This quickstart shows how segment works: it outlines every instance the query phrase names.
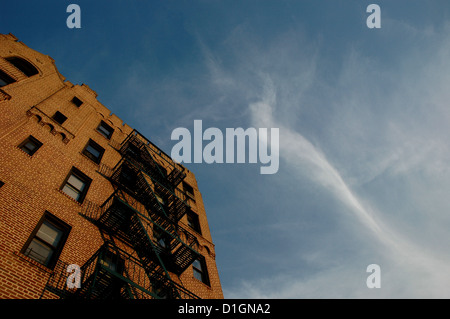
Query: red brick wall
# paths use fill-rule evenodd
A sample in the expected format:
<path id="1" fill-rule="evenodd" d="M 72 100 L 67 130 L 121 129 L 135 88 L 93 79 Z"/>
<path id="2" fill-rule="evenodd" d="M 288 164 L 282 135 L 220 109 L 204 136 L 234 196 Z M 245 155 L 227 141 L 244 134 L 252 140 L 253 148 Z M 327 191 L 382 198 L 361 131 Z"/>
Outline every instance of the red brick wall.
<path id="1" fill-rule="evenodd" d="M 39 298 L 51 272 L 52 271 L 20 253 L 44 213 L 48 211 L 72 227 L 71 231 L 60 256 L 60 260 L 81 265 L 98 249 L 103 242 L 98 229 L 79 214 L 84 206 L 65 194 L 60 189 L 72 167 L 76 167 L 93 180 L 85 199 L 101 205 L 113 192 L 111 183 L 98 172 L 99 166 L 81 153 L 90 138 L 105 149 L 101 164 L 113 167 L 120 159 L 120 154 L 111 146 L 111 142 L 95 130 L 102 119 L 115 129 L 112 140 L 120 142 L 133 130 L 97 101 L 95 92 L 85 85 L 72 85 L 58 72 L 52 59 L 25 46 L 10 35 L 0 35 L 0 68 L 17 81 L 2 88 L 2 96 L 11 97 L 0 99 L 0 179 L 4 184 L 0 189 L 0 298 Z M 214 249 L 202 200 L 193 174 L 189 172 L 186 180 L 195 190 L 196 203 L 192 209 L 199 215 L 202 231 L 201 235 L 195 233 L 200 245 L 200 253 L 205 256 L 210 282 L 209 287 L 193 277 L 191 266 L 178 278 L 172 274 L 172 279 L 181 283 L 189 290 L 203 298 L 223 298 L 215 257 Z M 10 56 L 19 56 L 29 61 L 39 70 L 39 74 L 28 78 L 4 59 Z M 17 146 L 31 135 L 42 142 L 42 147 L 31 157 Z M 61 126 L 50 118 L 57 110 L 69 118 Z M 75 95 L 84 103 L 79 107 L 75 106 L 71 101 Z M 188 229 L 186 215 L 181 221 Z"/>

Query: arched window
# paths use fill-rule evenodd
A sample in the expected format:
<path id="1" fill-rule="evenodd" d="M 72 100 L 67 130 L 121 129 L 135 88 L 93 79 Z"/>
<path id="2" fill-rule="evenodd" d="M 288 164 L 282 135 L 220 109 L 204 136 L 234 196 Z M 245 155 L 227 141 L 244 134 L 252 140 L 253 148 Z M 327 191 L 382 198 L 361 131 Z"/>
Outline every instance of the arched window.
<path id="1" fill-rule="evenodd" d="M 193 265 L 192 263 L 194 277 L 198 280 L 209 286 L 210 284 L 209 278 L 204 257 L 202 255 L 201 257 L 195 260 L 194 259 Z"/>
<path id="2" fill-rule="evenodd" d="M 13 65 L 27 76 L 29 77 L 38 74 L 39 72 L 36 67 L 35 67 L 29 62 L 19 57 L 14 56 L 12 57 L 6 58 L 7 61 Z"/>

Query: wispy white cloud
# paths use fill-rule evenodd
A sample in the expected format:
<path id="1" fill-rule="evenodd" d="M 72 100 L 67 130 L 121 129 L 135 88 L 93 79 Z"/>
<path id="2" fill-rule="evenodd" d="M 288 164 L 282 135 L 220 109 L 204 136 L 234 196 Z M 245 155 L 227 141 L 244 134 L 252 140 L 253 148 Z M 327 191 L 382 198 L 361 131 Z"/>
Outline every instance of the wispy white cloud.
<path id="1" fill-rule="evenodd" d="M 417 49 L 395 73 L 355 51 L 344 63 L 344 68 L 335 89 L 326 87 L 318 102 L 329 103 L 328 114 L 323 114 L 328 126 L 322 136 L 315 135 L 313 130 L 296 126 L 285 117 L 283 111 L 302 112 L 302 106 L 289 104 L 298 96 L 288 98 L 282 94 L 290 91 L 289 77 L 282 79 L 276 69 L 270 70 L 259 78 L 263 82 L 259 101 L 248 103 L 253 126 L 260 127 L 280 127 L 280 154 L 286 166 L 294 173 L 289 176 L 300 181 L 306 178 L 325 189 L 348 209 L 340 216 L 345 220 L 359 220 L 353 231 L 357 233 L 366 230 L 367 238 L 360 243 L 360 249 L 375 249 L 382 266 L 384 287 L 376 293 L 365 286 L 365 273 L 359 257 L 323 271 L 312 274 L 305 279 L 282 275 L 253 281 L 244 281 L 241 286 L 227 291 L 229 297 L 262 297 L 281 298 L 314 297 L 436 297 L 441 298 L 450 296 L 446 288 L 450 283 L 450 260 L 446 245 L 433 246 L 433 235 L 437 233 L 440 240 L 448 241 L 450 236 L 441 223 L 450 225 L 444 209 L 449 202 L 446 197 L 438 197 L 431 194 L 438 186 L 450 190 L 448 163 L 450 149 L 445 142 L 448 136 L 449 112 L 445 105 L 448 93 L 444 88 L 449 79 L 450 64 L 444 57 L 450 47 L 444 34 L 438 35 L 427 28 L 426 33 L 435 37 L 432 42 L 437 52 L 428 57 L 429 50 Z M 402 192 L 402 196 L 389 205 L 383 204 L 384 196 L 376 189 L 370 190 L 377 180 L 384 189 Z M 410 211 L 404 200 L 413 202 L 419 206 L 418 210 Z M 419 61 L 425 61 L 420 68 L 415 67 Z M 336 164 L 325 154 L 331 154 Z M 426 220 L 426 230 L 420 222 Z M 312 74 L 319 82 L 324 80 Z M 367 260 L 366 266 L 375 261 Z M 301 131 L 308 133 L 308 139 Z"/>
<path id="2" fill-rule="evenodd" d="M 450 130 L 450 113 L 448 109 L 450 72 L 448 31 L 431 28 L 422 30 L 388 20 L 384 26 L 392 24 L 397 33 L 385 35 L 387 44 L 407 38 L 405 48 L 398 44 L 399 54 L 384 48 L 384 57 L 395 57 L 394 61 L 387 61 L 363 51 L 356 45 L 347 47 L 347 53 L 332 58 L 321 54 L 324 43 L 312 41 L 303 34 L 292 31 L 261 44 L 255 43 L 243 25 L 237 26 L 221 46 L 209 47 L 199 36 L 197 40 L 203 59 L 202 72 L 189 82 L 182 76 L 174 76 L 151 82 L 144 80 L 139 72 L 129 77 L 127 95 L 131 92 L 137 104 L 136 113 L 146 122 L 161 126 L 168 137 L 171 130 L 178 126 L 190 127 L 194 119 L 200 118 L 212 125 L 270 127 L 280 128 L 280 171 L 281 185 L 310 182 L 311 187 L 320 188 L 325 201 L 330 201 L 328 213 L 306 223 L 302 212 L 285 219 L 298 195 L 295 188 L 279 190 L 266 185 L 265 190 L 275 194 L 286 193 L 293 201 L 279 204 L 276 216 L 273 211 L 258 211 L 261 217 L 272 221 L 271 225 L 242 225 L 223 231 L 228 237 L 239 232 L 246 235 L 276 230 L 292 243 L 317 239 L 307 236 L 314 231 L 314 223 L 321 224 L 327 219 L 337 218 L 336 232 L 322 233 L 324 240 L 285 258 L 296 269 L 308 264 L 308 269 L 271 277 L 267 276 L 231 284 L 224 282 L 226 297 L 306 298 L 311 297 L 449 297 L 446 287 L 450 284 L 449 236 L 450 217 L 445 213 L 450 203 L 445 193 L 450 190 L 450 147 L 446 145 Z M 382 268 L 382 289 L 370 291 L 365 284 L 366 277 L 365 266 L 378 262 Z M 334 242 L 352 242 L 352 247 L 336 260 L 338 254 L 332 252 Z M 238 176 L 232 186 L 249 196 L 253 191 Z M 267 260 L 279 252 L 267 251 L 265 256 L 250 255 L 267 264 L 273 265 L 280 262 Z M 161 100 L 172 107 L 159 114 Z M 274 247 L 286 247 L 280 238 L 274 238 Z M 181 114 L 176 120 L 167 116 L 167 112 Z M 413 45 L 414 39 L 427 44 L 422 46 Z M 231 207 L 240 212 L 240 202 Z M 299 234 L 299 224 L 305 234 Z"/>
<path id="3" fill-rule="evenodd" d="M 448 258 L 437 258 L 420 247 L 416 246 L 390 227 L 382 220 L 382 216 L 374 211 L 374 208 L 364 204 L 345 182 L 340 174 L 327 159 L 325 155 L 299 133 L 282 125 L 273 118 L 273 112 L 271 104 L 275 102 L 273 88 L 269 88 L 269 92 L 265 94 L 271 98 L 250 105 L 253 117 L 253 124 L 259 127 L 279 127 L 281 134 L 280 150 L 282 157 L 290 167 L 299 167 L 297 178 L 302 178 L 306 176 L 327 189 L 347 206 L 352 213 L 342 218 L 356 218 L 382 246 L 377 248 L 384 251 L 385 257 L 389 257 L 407 272 L 414 270 L 413 274 L 403 280 L 414 281 L 424 274 L 430 281 L 426 291 L 430 293 L 430 286 L 442 293 L 444 286 L 450 283 L 450 278 L 441 278 L 442 274 L 449 270 Z M 342 278 L 354 277 L 358 270 L 339 267 L 331 269 L 324 275 L 320 274 L 305 281 L 296 282 L 285 278 L 286 287 L 271 295 L 263 292 L 272 291 L 266 289 L 265 285 L 273 285 L 273 281 L 282 282 L 283 278 L 276 278 L 263 280 L 256 285 L 246 282 L 243 288 L 248 293 L 247 297 L 275 297 L 288 298 L 293 296 L 312 297 L 324 297 L 325 295 L 315 294 L 320 288 L 324 288 L 331 284 L 335 285 L 337 277 Z M 370 296 L 365 286 L 356 291 L 349 287 L 339 286 L 340 291 L 330 290 L 331 294 L 327 297 L 365 297 Z M 395 282 L 398 278 L 394 279 L 383 275 L 384 280 Z M 446 284 L 436 278 L 445 279 Z M 440 269 L 442 273 L 436 273 L 436 269 Z M 415 287 L 417 282 L 410 284 Z"/>

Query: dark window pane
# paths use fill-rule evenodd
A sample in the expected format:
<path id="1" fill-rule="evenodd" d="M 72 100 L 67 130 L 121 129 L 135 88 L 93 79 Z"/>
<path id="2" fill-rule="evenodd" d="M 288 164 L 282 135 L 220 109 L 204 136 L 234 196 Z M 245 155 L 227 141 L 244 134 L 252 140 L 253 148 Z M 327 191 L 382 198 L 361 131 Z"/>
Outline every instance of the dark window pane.
<path id="1" fill-rule="evenodd" d="M 104 122 L 102 121 L 96 130 L 100 133 L 105 137 L 108 139 L 110 139 L 114 131 L 114 129 L 110 126 Z"/>
<path id="2" fill-rule="evenodd" d="M 183 187 L 184 192 L 185 190 L 186 195 L 187 195 L 193 200 L 195 200 L 194 190 L 193 187 L 188 184 L 184 182 L 182 183 Z"/>
<path id="3" fill-rule="evenodd" d="M 23 142 L 19 145 L 19 148 L 31 156 L 42 146 L 42 143 L 36 139 L 34 137 L 30 136 Z"/>
<path id="4" fill-rule="evenodd" d="M 200 271 L 201 271 L 202 268 L 201 263 L 198 259 L 193 262 L 193 267 Z"/>
<path id="5" fill-rule="evenodd" d="M 0 87 L 2 87 L 12 83 L 17 82 L 14 79 L 7 74 L 1 70 L 0 71 Z"/>
<path id="6" fill-rule="evenodd" d="M 68 184 L 69 184 L 77 190 L 81 192 L 83 191 L 85 186 L 85 182 L 81 179 L 75 175 L 72 174 L 69 178 L 68 180 Z"/>
<path id="7" fill-rule="evenodd" d="M 35 150 L 37 146 L 33 143 L 29 141 L 26 143 L 25 143 L 24 147 L 30 151 L 31 152 Z"/>
<path id="8" fill-rule="evenodd" d="M 80 107 L 83 103 L 81 100 L 76 97 L 75 96 L 72 100 L 72 104 L 73 103 L 78 107 Z"/>
<path id="9" fill-rule="evenodd" d="M 123 271 L 124 260 L 117 255 L 109 251 L 105 251 L 101 256 L 100 260 L 100 264 L 101 264 L 105 267 L 113 271 L 120 273 L 124 272 Z"/>
<path id="10" fill-rule="evenodd" d="M 202 273 L 195 269 L 194 270 L 194 276 L 197 280 L 202 281 L 203 281 L 203 278 Z"/>
<path id="11" fill-rule="evenodd" d="M 52 248 L 36 239 L 33 239 L 25 253 L 26 255 L 44 265 L 47 265 L 53 254 L 53 250 Z"/>
<path id="12" fill-rule="evenodd" d="M 71 227 L 58 219 L 54 216 L 46 212 L 30 237 L 22 251 L 25 255 L 50 268 L 54 266 L 70 231 Z"/>
<path id="13" fill-rule="evenodd" d="M 77 169 L 73 168 L 70 174 L 61 189 L 69 196 L 81 203 L 83 201 L 88 189 L 91 179 L 86 176 Z"/>
<path id="14" fill-rule="evenodd" d="M 101 152 L 93 147 L 92 145 L 88 145 L 87 147 L 87 151 L 92 154 L 95 158 L 98 158 L 100 156 Z"/>
<path id="15" fill-rule="evenodd" d="M 100 162 L 104 152 L 104 149 L 99 145 L 93 141 L 91 140 L 89 140 L 88 144 L 84 150 L 83 149 L 83 154 L 90 158 L 93 161 L 98 164 Z"/>
<path id="16" fill-rule="evenodd" d="M 208 285 L 209 285 L 209 279 L 207 274 L 206 267 L 204 261 L 204 259 L 196 259 L 193 263 L 193 273 L 195 278 L 199 280 Z"/>
<path id="17" fill-rule="evenodd" d="M 53 115 L 52 119 L 53 118 L 57 123 L 62 124 L 66 121 L 67 117 L 58 111 Z"/>
<path id="18" fill-rule="evenodd" d="M 201 233 L 200 225 L 198 215 L 195 213 L 191 211 L 188 211 L 187 216 L 188 225 L 194 230 L 199 233 Z"/>
<path id="19" fill-rule="evenodd" d="M 46 221 L 41 225 L 41 226 L 36 236 L 43 241 L 52 246 L 56 246 L 60 239 L 63 233 L 62 231 L 54 226 L 50 223 Z"/>
<path id="20" fill-rule="evenodd" d="M 17 57 L 9 57 L 11 58 L 6 58 L 7 61 L 13 65 L 27 76 L 29 77 L 38 74 L 38 70 L 29 62 L 21 58 Z"/>
<path id="21" fill-rule="evenodd" d="M 78 201 L 80 199 L 81 195 L 80 190 L 79 192 L 76 188 L 75 190 L 71 185 L 66 184 L 63 188 L 63 191 L 68 195 L 74 199 Z"/>

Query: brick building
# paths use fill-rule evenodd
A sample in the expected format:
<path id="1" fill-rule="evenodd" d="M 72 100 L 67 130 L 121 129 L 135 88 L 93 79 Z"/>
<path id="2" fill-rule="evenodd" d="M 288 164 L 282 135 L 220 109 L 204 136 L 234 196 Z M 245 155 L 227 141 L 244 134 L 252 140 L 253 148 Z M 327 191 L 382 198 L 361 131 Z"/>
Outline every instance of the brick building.
<path id="1" fill-rule="evenodd" d="M 10 34 L 0 34 L 0 298 L 137 298 L 141 299 L 166 298 L 224 298 L 215 261 L 215 253 L 204 207 L 194 174 L 176 162 L 138 132 L 125 124 L 96 99 L 96 93 L 86 85 L 75 85 L 66 80 L 58 71 L 52 58 L 29 48 Z"/>

